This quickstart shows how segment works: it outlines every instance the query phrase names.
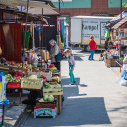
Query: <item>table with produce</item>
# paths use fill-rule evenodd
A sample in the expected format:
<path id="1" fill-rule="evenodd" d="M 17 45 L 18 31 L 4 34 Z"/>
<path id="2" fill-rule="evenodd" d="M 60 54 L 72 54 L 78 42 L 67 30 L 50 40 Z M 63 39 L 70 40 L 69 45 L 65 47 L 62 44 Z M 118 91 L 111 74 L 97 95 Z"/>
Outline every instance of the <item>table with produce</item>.
<path id="1" fill-rule="evenodd" d="M 21 102 L 21 98 L 22 94 L 21 95 L 21 90 L 26 90 L 31 92 L 28 94 L 28 99 L 25 99 L 22 103 L 29 104 L 34 104 L 36 105 L 34 109 L 34 118 L 41 117 L 52 117 L 54 118 L 57 117 L 55 116 L 60 114 L 62 105 L 62 98 L 63 92 L 62 83 L 60 77 L 60 71 L 58 71 L 56 67 L 52 64 L 50 64 L 50 65 L 46 63 L 47 64 L 47 68 L 42 70 L 40 70 L 40 67 L 36 67 L 39 68 L 39 71 L 34 71 L 35 67 L 33 70 L 27 71 L 22 70 L 22 64 L 23 63 L 19 63 L 19 64 L 12 61 L 13 62 L 7 62 L 3 64 L 0 64 L 0 66 L 7 66 L 12 67 L 5 76 L 7 84 L 6 87 L 7 91 L 9 89 L 16 89 L 20 91 L 20 102 Z M 31 63 L 30 65 L 24 64 L 24 68 L 23 69 L 31 69 L 32 67 Z M 37 96 L 35 97 L 30 97 L 33 95 L 30 93 L 32 93 Z M 45 110 L 44 111 L 43 114 L 41 109 Z M 38 113 L 40 114 L 37 114 Z"/>

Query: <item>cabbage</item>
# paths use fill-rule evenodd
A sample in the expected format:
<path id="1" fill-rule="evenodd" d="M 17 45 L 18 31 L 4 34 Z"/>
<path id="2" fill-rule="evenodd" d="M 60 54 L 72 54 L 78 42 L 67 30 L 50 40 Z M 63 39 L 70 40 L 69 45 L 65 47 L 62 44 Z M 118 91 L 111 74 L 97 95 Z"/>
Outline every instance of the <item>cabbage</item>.
<path id="1" fill-rule="evenodd" d="M 51 85 L 47 88 L 53 88 Z"/>
<path id="2" fill-rule="evenodd" d="M 48 100 L 48 95 L 44 95 L 43 100 L 46 101 Z"/>
<path id="3" fill-rule="evenodd" d="M 57 88 L 61 88 L 61 86 L 62 85 L 58 84 L 54 87 Z"/>
<path id="4" fill-rule="evenodd" d="M 32 75 L 28 78 L 31 79 L 37 79 L 37 75 Z"/>
<path id="5" fill-rule="evenodd" d="M 49 95 L 48 100 L 48 102 L 53 102 L 54 100 L 54 99 L 53 95 Z"/>
<path id="6" fill-rule="evenodd" d="M 42 98 L 38 101 L 41 102 L 45 102 L 43 98 Z"/>

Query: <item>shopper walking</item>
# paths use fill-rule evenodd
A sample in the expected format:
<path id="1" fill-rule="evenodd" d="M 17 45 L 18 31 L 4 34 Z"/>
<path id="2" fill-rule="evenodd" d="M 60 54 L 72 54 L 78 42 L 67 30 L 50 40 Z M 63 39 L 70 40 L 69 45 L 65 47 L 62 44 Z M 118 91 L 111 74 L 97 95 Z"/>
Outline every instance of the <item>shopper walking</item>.
<path id="1" fill-rule="evenodd" d="M 50 40 L 50 42 L 49 42 L 51 47 L 50 51 L 49 55 L 50 54 L 51 63 L 55 65 L 55 66 L 60 72 L 60 62 L 56 62 L 55 57 L 60 51 L 58 45 L 57 45 L 55 40 Z"/>
<path id="2" fill-rule="evenodd" d="M 73 84 L 76 83 L 73 72 L 74 70 L 75 64 L 74 55 L 73 57 L 72 53 L 70 49 L 66 49 L 64 52 L 64 53 L 68 59 L 69 65 L 69 74 L 71 81 L 71 85 L 75 85 Z"/>
<path id="3" fill-rule="evenodd" d="M 94 38 L 93 34 L 90 38 L 89 44 L 89 48 L 91 53 L 88 59 L 89 60 L 95 60 L 93 58 L 96 47 L 97 48 L 95 40 L 94 42 Z"/>

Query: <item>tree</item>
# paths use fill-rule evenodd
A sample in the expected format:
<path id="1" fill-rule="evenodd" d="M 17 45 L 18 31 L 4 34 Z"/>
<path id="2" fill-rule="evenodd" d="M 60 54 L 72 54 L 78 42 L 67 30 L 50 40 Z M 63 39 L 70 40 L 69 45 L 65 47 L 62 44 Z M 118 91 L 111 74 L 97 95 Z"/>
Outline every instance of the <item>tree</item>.
<path id="1" fill-rule="evenodd" d="M 127 7 L 127 3 L 123 3 L 123 5 L 126 9 Z"/>

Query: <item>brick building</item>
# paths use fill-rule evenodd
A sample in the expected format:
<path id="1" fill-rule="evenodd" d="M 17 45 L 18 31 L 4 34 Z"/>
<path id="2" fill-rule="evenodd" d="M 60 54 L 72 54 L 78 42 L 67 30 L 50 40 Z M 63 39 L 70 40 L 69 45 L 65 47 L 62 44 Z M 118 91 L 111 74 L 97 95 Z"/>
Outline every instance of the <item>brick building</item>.
<path id="1" fill-rule="evenodd" d="M 121 0 L 62 0 L 64 1 L 64 5 L 61 1 L 61 16 L 66 17 L 67 23 L 70 23 L 70 17 L 75 16 L 81 15 L 84 16 L 94 16 L 92 15 L 97 16 L 115 16 L 119 14 L 121 12 L 120 3 Z M 59 3 L 57 2 L 53 2 L 53 4 L 57 7 L 59 7 Z M 127 2 L 127 0 L 122 0 L 123 3 Z M 123 7 L 123 11 L 127 9 Z M 58 8 L 57 11 L 59 11 Z M 69 37 L 70 39 L 70 36 Z"/>

